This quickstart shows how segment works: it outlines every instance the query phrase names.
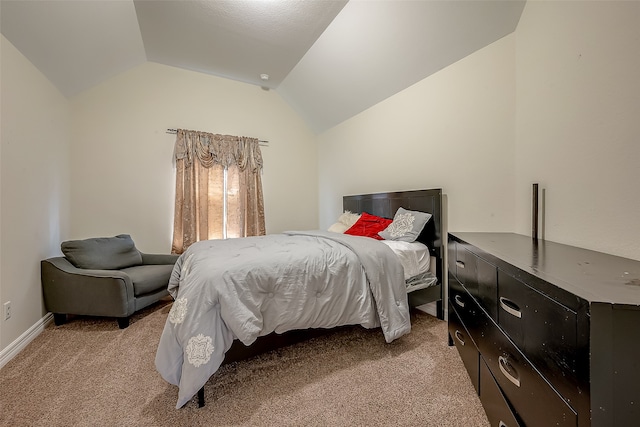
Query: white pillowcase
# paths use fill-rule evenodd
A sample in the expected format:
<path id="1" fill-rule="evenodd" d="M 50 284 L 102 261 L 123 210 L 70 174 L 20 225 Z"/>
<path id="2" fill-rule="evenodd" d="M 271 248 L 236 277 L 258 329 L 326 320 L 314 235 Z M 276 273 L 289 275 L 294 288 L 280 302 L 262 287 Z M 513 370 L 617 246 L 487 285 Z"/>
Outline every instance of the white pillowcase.
<path id="1" fill-rule="evenodd" d="M 336 222 L 328 228 L 329 233 L 330 232 L 343 233 L 350 228 L 350 227 L 340 222 Z"/>
<path id="2" fill-rule="evenodd" d="M 362 214 L 356 214 L 349 211 L 344 211 L 340 216 L 337 221 L 337 222 L 341 223 L 345 225 L 349 228 L 353 226 L 360 218 Z"/>
<path id="3" fill-rule="evenodd" d="M 330 226 L 328 229 L 329 232 L 343 233 L 354 225 L 361 216 L 361 214 L 356 214 L 349 211 L 344 211 L 337 220 L 337 222 Z"/>
<path id="4" fill-rule="evenodd" d="M 424 244 L 419 242 L 408 242 L 392 240 L 382 240 L 381 243 L 386 244 L 399 257 L 400 261 L 404 268 L 404 276 L 406 280 L 419 274 L 429 271 L 431 258 L 428 247 Z"/>

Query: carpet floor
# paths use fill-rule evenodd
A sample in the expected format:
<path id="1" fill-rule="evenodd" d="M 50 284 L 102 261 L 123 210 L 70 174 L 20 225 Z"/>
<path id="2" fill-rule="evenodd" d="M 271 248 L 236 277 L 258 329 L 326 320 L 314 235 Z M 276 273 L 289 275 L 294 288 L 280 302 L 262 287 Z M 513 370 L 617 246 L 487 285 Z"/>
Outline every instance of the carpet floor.
<path id="1" fill-rule="evenodd" d="M 0 426 L 350 426 L 438 426 L 482 427 L 490 425 L 455 347 L 448 347 L 446 323 L 421 312 L 412 314 L 412 333 L 386 345 L 380 329 L 369 330 L 359 327 L 343 329 L 244 361 L 223 366 L 205 385 L 206 406 L 199 409 L 195 397 L 181 409 L 175 409 L 178 388 L 166 383 L 155 370 L 154 359 L 156 350 L 171 304 L 170 298 L 134 315 L 128 328 L 120 330 L 113 318 L 70 317 L 68 324 L 58 327 L 51 324 L 21 352 L 0 370 Z"/>

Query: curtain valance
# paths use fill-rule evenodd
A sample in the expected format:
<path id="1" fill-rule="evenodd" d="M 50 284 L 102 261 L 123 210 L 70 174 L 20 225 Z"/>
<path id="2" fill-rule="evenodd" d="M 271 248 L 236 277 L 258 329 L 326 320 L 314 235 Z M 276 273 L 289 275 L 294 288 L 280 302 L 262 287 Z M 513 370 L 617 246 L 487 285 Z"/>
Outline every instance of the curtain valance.
<path id="1" fill-rule="evenodd" d="M 214 134 L 205 132 L 177 129 L 177 136 L 175 146 L 175 160 L 184 160 L 187 165 L 191 165 L 194 158 L 198 159 L 202 166 L 208 168 L 215 164 L 227 167 L 235 164 L 243 171 L 248 168 L 253 172 L 262 171 L 263 161 L 258 138 Z"/>

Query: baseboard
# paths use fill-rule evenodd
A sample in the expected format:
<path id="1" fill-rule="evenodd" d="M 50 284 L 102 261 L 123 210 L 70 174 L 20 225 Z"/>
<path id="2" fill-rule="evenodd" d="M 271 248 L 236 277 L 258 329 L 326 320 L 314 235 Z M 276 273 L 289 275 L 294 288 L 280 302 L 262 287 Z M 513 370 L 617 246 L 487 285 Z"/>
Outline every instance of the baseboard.
<path id="1" fill-rule="evenodd" d="M 39 335 L 50 322 L 53 321 L 53 314 L 49 312 L 26 331 L 19 337 L 0 352 L 0 369 L 16 356 L 24 348 Z"/>

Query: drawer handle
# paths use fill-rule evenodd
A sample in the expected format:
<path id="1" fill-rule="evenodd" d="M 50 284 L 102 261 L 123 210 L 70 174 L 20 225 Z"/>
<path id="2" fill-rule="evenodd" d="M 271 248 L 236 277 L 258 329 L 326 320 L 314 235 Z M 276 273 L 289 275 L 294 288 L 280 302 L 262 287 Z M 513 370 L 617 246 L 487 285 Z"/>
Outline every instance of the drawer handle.
<path id="1" fill-rule="evenodd" d="M 464 338 L 462 334 L 459 330 L 456 330 L 454 335 L 461 344 L 462 345 L 464 346 L 465 344 Z"/>
<path id="2" fill-rule="evenodd" d="M 502 297 L 500 297 L 500 305 L 503 310 L 512 315 L 518 318 L 522 318 L 522 313 L 520 309 L 517 304 L 516 304 L 512 301 L 506 298 Z"/>
<path id="3" fill-rule="evenodd" d="M 507 424 L 506 424 L 501 420 L 500 419 L 498 427 L 508 427 Z"/>
<path id="4" fill-rule="evenodd" d="M 459 294 L 457 294 L 454 296 L 454 300 L 458 306 L 459 305 L 462 309 L 463 308 L 465 307 L 465 303 L 461 298 Z"/>
<path id="5" fill-rule="evenodd" d="M 460 261 L 456 261 L 456 265 L 459 269 L 460 268 L 464 269 L 465 267 L 465 266 L 464 262 Z"/>
<path id="6" fill-rule="evenodd" d="M 510 367 L 511 369 L 515 371 L 513 367 L 504 356 L 499 356 L 499 367 L 503 375 L 510 381 L 515 385 L 520 388 L 520 380 L 512 375 L 507 369 L 506 367 Z"/>

